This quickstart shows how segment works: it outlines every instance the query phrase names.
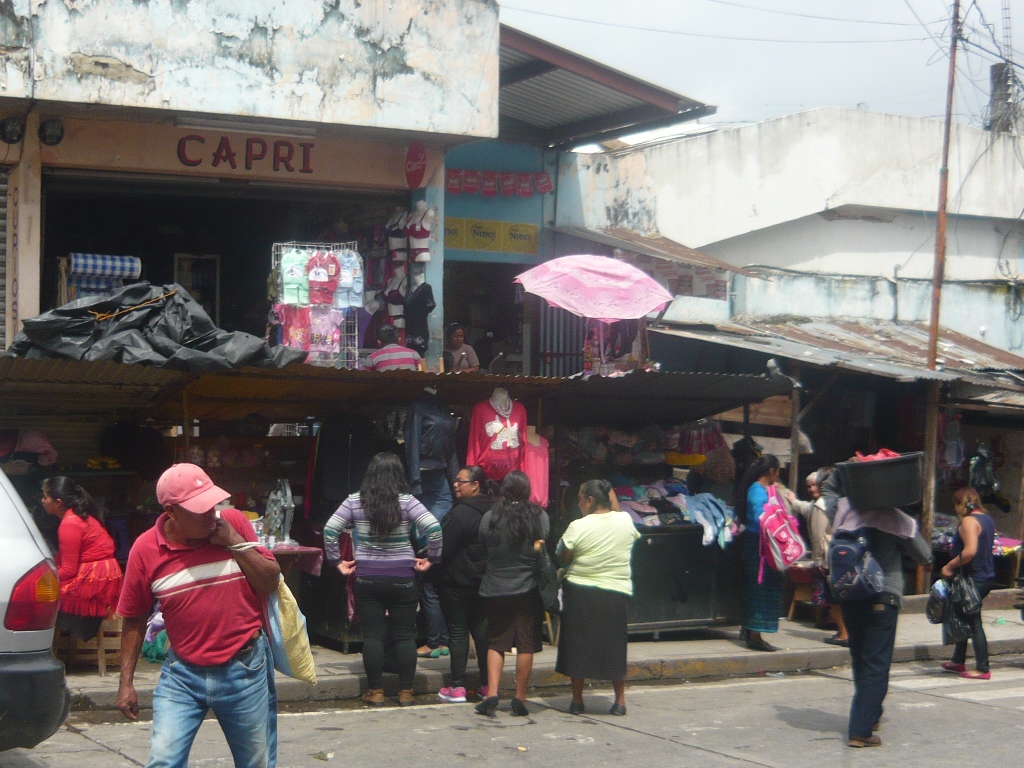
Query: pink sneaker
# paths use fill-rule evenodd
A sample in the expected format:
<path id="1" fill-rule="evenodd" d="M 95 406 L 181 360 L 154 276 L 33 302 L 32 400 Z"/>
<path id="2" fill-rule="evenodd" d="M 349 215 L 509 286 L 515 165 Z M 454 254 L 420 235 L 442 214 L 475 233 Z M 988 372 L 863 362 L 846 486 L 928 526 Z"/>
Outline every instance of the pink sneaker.
<path id="1" fill-rule="evenodd" d="M 466 689 L 463 687 L 443 687 L 438 694 L 439 698 L 446 702 L 457 703 L 464 703 L 467 701 L 466 694 Z"/>
<path id="2" fill-rule="evenodd" d="M 966 669 L 966 664 L 960 664 L 949 661 L 945 661 L 947 662 L 942 662 L 941 667 L 944 671 L 954 672 L 958 674 L 963 673 Z"/>
<path id="3" fill-rule="evenodd" d="M 487 685 L 483 685 L 478 688 L 476 692 L 478 696 L 482 699 L 488 698 L 489 690 Z"/>

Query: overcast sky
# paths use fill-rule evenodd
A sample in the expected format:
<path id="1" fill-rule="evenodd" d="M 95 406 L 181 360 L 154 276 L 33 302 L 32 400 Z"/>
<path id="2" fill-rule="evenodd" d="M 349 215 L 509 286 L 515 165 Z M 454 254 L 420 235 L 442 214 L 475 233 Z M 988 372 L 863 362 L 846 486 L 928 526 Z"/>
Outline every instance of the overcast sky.
<path id="1" fill-rule="evenodd" d="M 754 122 L 821 106 L 859 107 L 877 112 L 942 117 L 948 64 L 949 25 L 952 3 L 938 0 L 500 0 L 503 23 L 718 108 L 718 114 L 701 122 Z M 981 125 L 988 96 L 989 65 L 996 57 L 971 47 L 958 51 L 958 83 L 954 108 L 959 120 Z M 994 52 L 1003 39 L 1001 0 L 965 0 L 961 14 L 969 41 Z M 1016 41 L 1024 34 L 1024 0 L 1010 0 Z M 1024 65 L 1024 43 L 1015 43 L 1014 59 Z"/>

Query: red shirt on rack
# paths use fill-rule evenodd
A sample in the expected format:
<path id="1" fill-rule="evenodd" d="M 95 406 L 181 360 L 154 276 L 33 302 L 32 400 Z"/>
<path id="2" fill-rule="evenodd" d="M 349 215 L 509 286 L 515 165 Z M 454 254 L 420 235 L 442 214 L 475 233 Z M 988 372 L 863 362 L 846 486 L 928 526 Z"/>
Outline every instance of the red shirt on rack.
<path id="1" fill-rule="evenodd" d="M 508 417 L 501 417 L 488 400 L 475 404 L 472 412 L 466 464 L 481 466 L 490 479 L 500 482 L 510 471 L 523 469 L 526 440 L 527 412 L 522 403 L 516 400 Z"/>

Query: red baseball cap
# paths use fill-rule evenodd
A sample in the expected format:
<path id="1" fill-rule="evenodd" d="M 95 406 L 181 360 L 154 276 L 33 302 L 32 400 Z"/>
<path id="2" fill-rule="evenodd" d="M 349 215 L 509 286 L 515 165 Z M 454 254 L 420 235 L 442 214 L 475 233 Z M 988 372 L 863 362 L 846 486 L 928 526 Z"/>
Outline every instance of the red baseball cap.
<path id="1" fill-rule="evenodd" d="M 200 514 L 207 512 L 220 502 L 230 497 L 229 493 L 216 486 L 202 468 L 192 463 L 183 463 L 174 465 L 163 473 L 156 484 L 157 499 L 161 506 L 178 505 L 190 512 Z"/>

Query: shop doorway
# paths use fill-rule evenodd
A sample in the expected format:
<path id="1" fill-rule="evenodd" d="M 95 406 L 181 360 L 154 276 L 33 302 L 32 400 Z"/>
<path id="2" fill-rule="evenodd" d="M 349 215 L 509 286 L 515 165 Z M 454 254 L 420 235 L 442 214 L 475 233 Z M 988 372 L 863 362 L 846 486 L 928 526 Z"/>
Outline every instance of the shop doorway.
<path id="1" fill-rule="evenodd" d="M 457 323 L 465 329 L 466 342 L 474 348 L 483 368 L 495 373 L 521 374 L 528 373 L 523 364 L 529 357 L 524 354 L 524 314 L 523 291 L 514 281 L 515 277 L 530 267 L 519 264 L 506 264 L 446 261 L 444 268 L 444 316 L 446 329 Z"/>
<path id="2" fill-rule="evenodd" d="M 41 307 L 44 311 L 59 305 L 59 260 L 72 252 L 134 256 L 142 260 L 142 279 L 158 285 L 181 280 L 183 270 L 193 269 L 192 291 L 223 329 L 264 336 L 269 307 L 267 286 L 273 243 L 293 241 L 327 243 L 357 241 L 371 279 L 369 260 L 377 246 L 383 227 L 394 207 L 409 207 L 409 193 L 356 192 L 232 183 L 215 179 L 202 182 L 124 175 L 112 177 L 52 173 L 44 175 L 44 203 Z"/>

